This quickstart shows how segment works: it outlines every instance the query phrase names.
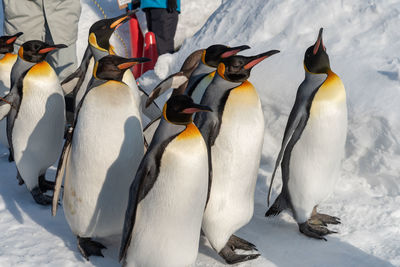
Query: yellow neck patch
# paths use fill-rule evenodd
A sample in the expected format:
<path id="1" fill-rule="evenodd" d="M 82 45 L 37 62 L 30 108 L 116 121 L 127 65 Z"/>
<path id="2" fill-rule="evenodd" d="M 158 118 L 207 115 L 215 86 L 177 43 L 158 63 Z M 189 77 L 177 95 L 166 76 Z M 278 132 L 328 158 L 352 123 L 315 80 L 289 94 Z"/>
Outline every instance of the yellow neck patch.
<path id="1" fill-rule="evenodd" d="M 97 42 L 97 39 L 94 33 L 90 33 L 88 40 L 90 44 L 91 45 L 96 48 L 102 51 L 106 51 L 107 53 L 107 50 L 103 48 L 100 47 Z"/>
<path id="2" fill-rule="evenodd" d="M 328 71 L 328 76 L 325 81 L 319 89 L 314 98 L 314 100 L 321 101 L 336 101 L 334 102 L 344 101 L 346 97 L 345 90 L 345 89 L 340 79 L 334 72 L 330 71 Z"/>
<path id="3" fill-rule="evenodd" d="M 227 104 L 232 105 L 236 107 L 245 107 L 243 106 L 251 107 L 256 106 L 260 104 L 260 101 L 256 90 L 252 84 L 248 81 L 245 81 L 240 85 L 232 90 L 230 93 Z"/>
<path id="4" fill-rule="evenodd" d="M 192 123 L 191 123 L 187 125 L 185 130 L 178 135 L 177 139 L 179 140 L 184 139 L 197 138 L 202 135 L 201 134 L 197 127 Z"/>
<path id="5" fill-rule="evenodd" d="M 334 104 L 337 103 L 337 104 L 342 103 L 346 101 L 346 93 L 343 84 L 340 79 L 336 74 L 331 71 L 328 71 L 328 77 L 322 85 L 318 90 L 313 99 L 310 111 L 310 116 L 319 116 L 319 115 L 326 105 L 326 103 Z"/>
<path id="6" fill-rule="evenodd" d="M 31 75 L 40 76 L 44 76 L 49 77 L 54 71 L 52 73 L 52 69 L 50 66 L 46 61 L 42 61 L 42 62 L 36 64 L 29 70 L 29 74 Z"/>
<path id="7" fill-rule="evenodd" d="M 2 59 L 0 59 L 0 62 L 3 64 L 11 63 L 9 64 L 11 64 L 15 62 L 18 56 L 15 54 L 10 53 L 6 53 Z"/>

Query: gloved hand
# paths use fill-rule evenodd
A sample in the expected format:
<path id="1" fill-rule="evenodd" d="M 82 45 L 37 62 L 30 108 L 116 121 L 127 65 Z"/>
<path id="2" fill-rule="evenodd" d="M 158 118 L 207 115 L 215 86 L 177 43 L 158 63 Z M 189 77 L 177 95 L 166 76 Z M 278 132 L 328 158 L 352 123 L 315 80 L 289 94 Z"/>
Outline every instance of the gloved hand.
<path id="1" fill-rule="evenodd" d="M 133 0 L 132 3 L 132 10 L 134 10 L 140 7 L 141 1 L 139 0 Z"/>
<path id="2" fill-rule="evenodd" d="M 176 9 L 177 11 L 177 1 L 175 0 L 168 0 L 168 1 L 167 5 L 168 3 L 167 9 L 168 13 L 171 13 L 175 11 Z"/>

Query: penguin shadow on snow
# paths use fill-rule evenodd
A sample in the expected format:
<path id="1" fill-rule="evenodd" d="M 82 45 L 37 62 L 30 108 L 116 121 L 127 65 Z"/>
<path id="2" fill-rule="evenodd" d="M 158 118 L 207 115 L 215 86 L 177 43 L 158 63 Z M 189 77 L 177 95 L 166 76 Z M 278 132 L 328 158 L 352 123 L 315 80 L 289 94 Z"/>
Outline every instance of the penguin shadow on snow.
<path id="1" fill-rule="evenodd" d="M 260 264 L 256 262 L 265 259 L 280 267 L 303 266 L 386 266 L 393 266 L 391 263 L 369 254 L 354 246 L 339 239 L 335 233 L 327 236 L 328 241 L 318 240 L 307 237 L 300 233 L 296 222 L 288 212 L 284 211 L 279 215 L 275 217 L 267 218 L 264 215 L 266 211 L 266 199 L 268 188 L 266 185 L 265 176 L 259 177 L 255 197 L 255 204 L 253 217 L 249 224 L 238 231 L 238 236 L 245 237 L 256 245 L 262 257 L 258 260 L 254 261 L 255 266 L 263 266 L 267 264 Z M 340 225 L 338 226 L 330 226 L 333 230 L 337 230 L 340 234 Z M 272 200 L 276 197 L 276 192 L 274 192 Z"/>
<path id="2" fill-rule="evenodd" d="M 41 206 L 35 202 L 25 184 L 19 186 L 16 177 L 17 173 L 15 169 L 15 163 L 11 163 L 13 168 L 12 177 L 8 177 L 7 186 L 1 186 L 0 191 L 7 208 L 17 221 L 22 224 L 25 223 L 21 214 L 26 214 L 35 222 L 43 227 L 47 231 L 53 235 L 61 238 L 69 249 L 73 251 L 76 250 L 76 242 L 73 237 L 69 238 L 69 234 L 70 230 L 64 219 L 62 219 L 64 215 L 60 211 L 56 217 L 51 217 L 51 206 Z M 53 105 L 59 101 L 64 101 L 62 96 L 54 94 L 49 97 L 46 103 L 45 113 L 42 118 L 35 127 L 28 141 L 28 144 L 32 145 L 32 141 L 38 138 L 41 134 L 43 130 L 49 128 L 45 121 L 48 116 L 52 116 L 50 105 Z M 46 180 L 54 180 L 54 170 L 48 171 L 46 173 Z M 51 173 L 51 179 L 49 179 L 49 173 Z M 61 154 L 62 146 L 59 149 Z M 36 147 L 35 149 L 40 149 L 40 147 Z"/>
<path id="3" fill-rule="evenodd" d="M 17 174 L 15 168 L 15 163 L 8 163 L 8 149 L 1 145 L 0 158 L 1 162 L 0 173 L 1 182 L 0 191 L 0 195 L 7 209 L 17 221 L 21 224 L 25 223 L 21 213 L 18 207 L 23 202 L 28 201 L 30 196 L 27 192 L 25 187 L 18 186 L 18 182 L 15 178 Z M 11 173 L 11 177 L 7 177 L 7 173 Z"/>
<path id="4" fill-rule="evenodd" d="M 121 192 L 115 192 L 112 188 L 120 178 L 118 174 L 119 173 L 123 174 L 125 170 L 130 168 L 124 162 L 125 161 L 124 155 L 128 154 L 128 152 L 134 149 L 128 141 L 127 135 L 131 131 L 128 129 L 141 128 L 141 123 L 136 117 L 129 117 L 125 123 L 124 128 L 125 134 L 118 157 L 108 169 L 105 181 L 100 192 L 96 206 L 89 228 L 95 227 L 99 221 L 112 221 L 117 216 L 121 215 L 114 212 L 115 216 L 110 216 L 113 212 L 112 210 L 103 210 L 106 202 L 108 207 L 121 206 L 121 203 L 115 201 L 110 206 L 110 201 L 114 200 L 116 194 L 121 194 Z M 98 240 L 108 248 L 103 251 L 104 256 L 111 258 L 118 262 L 119 252 L 122 233 L 121 229 L 121 235 L 109 237 L 102 239 L 93 238 L 94 240 Z M 127 199 L 129 194 L 129 185 L 126 189 Z M 131 174 L 133 182 L 136 173 Z M 125 219 L 125 211 L 127 207 L 124 207 L 124 214 L 122 215 Z M 91 257 L 91 262 L 94 257 Z M 103 266 L 109 266 L 108 264 Z"/>

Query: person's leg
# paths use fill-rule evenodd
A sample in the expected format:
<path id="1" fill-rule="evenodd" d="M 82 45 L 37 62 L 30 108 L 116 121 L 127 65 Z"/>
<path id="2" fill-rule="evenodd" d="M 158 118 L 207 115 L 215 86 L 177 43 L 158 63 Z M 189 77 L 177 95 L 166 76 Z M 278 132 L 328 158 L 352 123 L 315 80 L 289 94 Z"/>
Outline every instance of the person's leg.
<path id="1" fill-rule="evenodd" d="M 176 31 L 178 21 L 178 17 L 179 13 L 176 11 L 170 13 L 165 9 L 157 9 L 146 9 L 146 17 L 148 22 L 148 26 L 149 30 L 155 34 L 156 38 L 158 53 L 160 55 L 167 53 L 174 53 L 174 38 Z"/>
<path id="2" fill-rule="evenodd" d="M 68 75 L 75 71 L 77 67 L 76 44 L 78 29 L 78 24 L 81 10 L 80 1 L 78 0 L 44 0 L 45 4 L 44 7 L 46 19 L 46 39 L 50 42 L 56 44 L 64 44 L 68 46 L 67 48 L 58 49 L 49 55 L 47 59 L 50 64 L 55 70 L 59 77 L 60 81 L 64 80 Z"/>
<path id="3" fill-rule="evenodd" d="M 4 35 L 11 35 L 15 34 L 19 32 L 24 32 L 15 42 L 14 51 L 17 52 L 20 45 L 27 41 L 32 40 L 40 40 L 44 41 L 45 37 L 44 17 L 43 10 L 43 5 L 41 1 L 23 1 L 7 0 L 3 0 L 3 6 L 4 20 L 3 29 Z"/>

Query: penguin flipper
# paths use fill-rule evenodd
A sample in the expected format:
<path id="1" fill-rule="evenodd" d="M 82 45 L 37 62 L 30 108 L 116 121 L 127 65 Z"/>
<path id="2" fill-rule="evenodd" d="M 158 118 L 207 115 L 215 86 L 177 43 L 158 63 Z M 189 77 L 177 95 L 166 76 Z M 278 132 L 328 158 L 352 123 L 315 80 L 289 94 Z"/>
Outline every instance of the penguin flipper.
<path id="1" fill-rule="evenodd" d="M 174 89 L 178 88 L 188 80 L 188 78 L 182 73 L 184 72 L 179 72 L 169 76 L 157 85 L 149 95 L 148 99 L 147 99 L 145 107 L 147 108 L 154 100 L 166 91 L 171 88 L 175 88 Z"/>
<path id="2" fill-rule="evenodd" d="M 0 97 L 0 121 L 6 117 L 9 113 L 11 109 L 13 106 L 12 94 L 9 94 L 4 97 Z"/>
<path id="3" fill-rule="evenodd" d="M 311 103 L 315 94 L 319 88 L 324 82 L 327 76 L 326 74 L 318 75 L 316 74 L 312 76 L 308 75 L 307 74 L 305 79 L 298 88 L 295 102 L 288 119 L 284 134 L 280 151 L 278 155 L 272 175 L 267 200 L 267 204 L 269 205 L 273 182 L 279 165 L 286 154 L 286 157 L 290 157 L 291 150 L 300 137 L 301 134 L 307 122 L 309 115 L 309 110 L 311 107 Z M 282 165 L 282 177 L 284 186 L 287 185 L 289 175 L 288 170 L 289 166 L 283 167 Z M 284 176 L 284 169 L 288 171 Z M 286 164 L 289 165 L 289 159 Z M 287 149 L 288 146 L 291 149 Z"/>
<path id="4" fill-rule="evenodd" d="M 130 187 L 129 193 L 129 197 L 128 206 L 126 211 L 120 249 L 119 258 L 120 262 L 125 256 L 131 240 L 131 236 L 135 222 L 136 218 L 136 214 L 137 206 L 147 193 L 144 185 L 143 185 L 145 180 L 152 176 L 156 176 L 154 172 L 155 168 L 150 168 L 151 165 L 145 164 L 146 156 L 142 161 L 135 176 L 135 178 Z"/>
<path id="5" fill-rule="evenodd" d="M 284 192 L 281 192 L 281 193 L 276 199 L 274 203 L 268 210 L 265 215 L 265 217 L 274 216 L 279 215 L 281 211 L 286 210 L 284 209 L 288 208 L 288 203 L 287 199 L 284 195 Z"/>
<path id="6" fill-rule="evenodd" d="M 89 44 L 86 49 L 80 65 L 77 70 L 71 74 L 61 82 L 61 85 L 64 92 L 72 92 L 72 96 L 74 100 L 85 78 L 85 75 L 87 71 L 90 60 L 93 56 L 93 55 L 89 46 Z"/>
<path id="7" fill-rule="evenodd" d="M 143 135 L 146 143 L 149 145 L 160 123 L 161 117 L 161 115 L 159 116 L 149 123 L 147 124 L 143 130 Z"/>
<path id="8" fill-rule="evenodd" d="M 55 181 L 53 197 L 52 202 L 52 216 L 55 216 L 57 211 L 60 192 L 61 190 L 62 181 L 64 176 L 65 169 L 71 146 L 73 131 L 74 128 L 70 127 L 68 130 L 63 148 L 58 164 Z"/>
<path id="9" fill-rule="evenodd" d="M 141 101 L 142 113 L 152 121 L 160 117 L 161 115 L 161 110 L 159 106 L 153 101 L 147 106 L 146 106 L 149 96 L 144 90 L 144 89 L 139 86 L 138 87 L 139 91 L 141 92 L 140 101 Z"/>

